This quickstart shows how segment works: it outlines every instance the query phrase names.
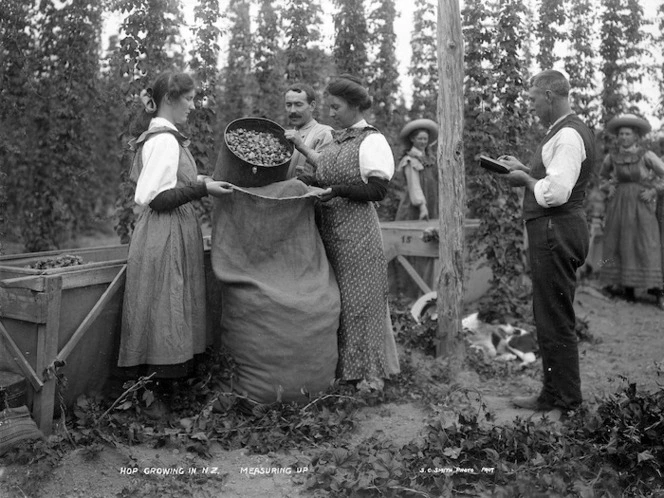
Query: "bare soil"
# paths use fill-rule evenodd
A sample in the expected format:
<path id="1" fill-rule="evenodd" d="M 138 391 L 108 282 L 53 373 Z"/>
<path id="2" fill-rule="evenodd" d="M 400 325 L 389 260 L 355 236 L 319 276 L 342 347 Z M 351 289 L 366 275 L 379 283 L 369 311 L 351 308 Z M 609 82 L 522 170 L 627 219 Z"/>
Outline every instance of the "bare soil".
<path id="1" fill-rule="evenodd" d="M 212 444 L 210 460 L 176 447 L 125 446 L 121 445 L 78 448 L 65 454 L 57 466 L 46 472 L 0 460 L 0 497 L 77 498 L 147 496 L 182 496 L 185 488 L 186 495 L 195 497 L 264 498 L 312 496 L 302 485 L 310 468 L 289 474 L 273 472 L 294 463 L 299 455 L 292 453 L 271 453 L 267 455 L 250 455 L 246 450 L 226 451 Z M 635 383 L 641 390 L 652 391 L 662 385 L 664 379 L 658 376 L 658 367 L 664 366 L 664 312 L 657 308 L 652 297 L 641 294 L 636 304 L 603 296 L 593 281 L 585 281 L 579 286 L 575 305 L 578 315 L 589 322 L 589 332 L 596 340 L 580 343 L 583 395 L 591 409 L 597 398 L 621 390 L 626 382 Z M 514 375 L 485 379 L 473 371 L 463 371 L 455 381 L 463 389 L 475 410 L 492 412 L 492 424 L 509 424 L 517 417 L 536 417 L 541 415 L 511 407 L 510 396 L 538 393 L 541 368 L 539 361 Z M 372 436 L 388 439 L 399 444 L 405 444 L 417 438 L 431 416 L 431 407 L 416 397 L 364 408 L 360 412 L 358 427 L 348 440 L 338 444 L 354 445 Z M 417 356 L 416 379 L 432 389 L 450 390 L 438 382 L 441 361 L 430 357 Z M 440 411 L 448 424 L 455 421 L 455 410 Z M 183 469 L 184 475 L 163 475 L 164 469 Z M 27 481 L 33 485 L 29 494 L 22 488 Z"/>

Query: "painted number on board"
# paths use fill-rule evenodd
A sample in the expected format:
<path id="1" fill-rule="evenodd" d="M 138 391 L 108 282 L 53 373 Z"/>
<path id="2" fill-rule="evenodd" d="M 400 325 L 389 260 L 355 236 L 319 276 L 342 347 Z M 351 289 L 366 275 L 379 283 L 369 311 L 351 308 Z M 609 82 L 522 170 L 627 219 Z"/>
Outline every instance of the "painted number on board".
<path id="1" fill-rule="evenodd" d="M 402 243 L 407 244 L 411 243 L 412 236 L 408 235 L 404 235 L 401 237 Z"/>

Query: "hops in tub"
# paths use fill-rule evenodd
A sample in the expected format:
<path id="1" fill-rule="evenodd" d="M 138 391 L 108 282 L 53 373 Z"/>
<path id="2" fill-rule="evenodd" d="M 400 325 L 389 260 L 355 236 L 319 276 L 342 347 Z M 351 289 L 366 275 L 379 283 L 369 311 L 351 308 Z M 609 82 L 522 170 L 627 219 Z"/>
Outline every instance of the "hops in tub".
<path id="1" fill-rule="evenodd" d="M 289 150 L 276 136 L 269 132 L 243 129 L 244 128 L 237 128 L 226 133 L 226 143 L 231 151 L 243 160 L 252 164 L 268 166 L 273 166 L 281 164 L 290 158 L 291 154 Z"/>

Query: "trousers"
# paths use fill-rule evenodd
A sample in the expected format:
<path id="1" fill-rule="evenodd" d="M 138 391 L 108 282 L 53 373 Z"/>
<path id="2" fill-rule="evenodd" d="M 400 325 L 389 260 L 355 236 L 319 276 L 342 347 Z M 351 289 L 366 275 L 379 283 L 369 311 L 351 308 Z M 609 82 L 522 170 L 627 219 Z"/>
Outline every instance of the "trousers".
<path id="1" fill-rule="evenodd" d="M 578 346 L 578 340 L 575 329 L 576 319 L 573 305 L 577 278 L 576 271 L 585 261 L 589 248 L 589 231 L 583 210 L 551 216 L 545 216 L 527 221 L 526 226 L 529 244 L 528 252 L 530 264 L 533 292 L 533 311 L 543 369 L 543 387 L 539 398 L 541 402 L 565 409 L 572 409 L 578 406 L 582 401 Z"/>

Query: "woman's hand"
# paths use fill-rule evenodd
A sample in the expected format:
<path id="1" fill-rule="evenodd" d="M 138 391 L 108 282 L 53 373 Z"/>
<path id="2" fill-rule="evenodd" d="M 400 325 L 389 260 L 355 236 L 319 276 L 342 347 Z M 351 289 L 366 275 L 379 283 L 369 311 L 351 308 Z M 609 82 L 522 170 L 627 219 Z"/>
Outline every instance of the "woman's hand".
<path id="1" fill-rule="evenodd" d="M 644 202 L 647 203 L 655 203 L 657 198 L 657 192 L 655 188 L 644 188 L 639 194 L 639 199 Z"/>
<path id="2" fill-rule="evenodd" d="M 229 194 L 233 192 L 232 184 L 224 181 L 216 181 L 212 180 L 206 183 L 208 194 L 213 196 L 218 197 Z"/>
<path id="3" fill-rule="evenodd" d="M 424 203 L 419 206 L 419 220 L 429 220 L 429 214 L 428 209 L 425 203 Z"/>
<path id="4" fill-rule="evenodd" d="M 303 145 L 304 147 L 304 143 L 298 131 L 294 129 L 288 129 L 290 130 L 285 130 L 285 138 L 291 141 L 298 150 L 300 150 Z"/>
<path id="5" fill-rule="evenodd" d="M 337 196 L 337 195 L 332 187 L 326 189 L 319 194 L 319 197 L 322 202 L 327 202 Z"/>

